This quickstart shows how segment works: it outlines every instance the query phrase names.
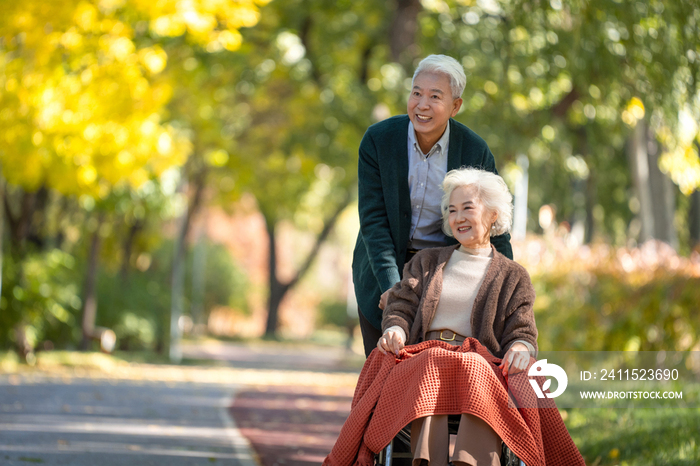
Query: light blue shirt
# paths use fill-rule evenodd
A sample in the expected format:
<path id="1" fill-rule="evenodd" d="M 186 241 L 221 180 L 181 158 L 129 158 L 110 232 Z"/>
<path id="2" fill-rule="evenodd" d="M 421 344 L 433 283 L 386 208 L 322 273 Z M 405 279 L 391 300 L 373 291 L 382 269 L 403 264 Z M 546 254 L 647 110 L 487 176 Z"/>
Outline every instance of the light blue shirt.
<path id="1" fill-rule="evenodd" d="M 442 224 L 441 199 L 443 194 L 441 186 L 447 171 L 447 163 L 450 127 L 448 123 L 446 130 L 438 141 L 427 154 L 423 154 L 417 140 L 412 122 L 409 122 L 408 135 L 408 152 L 409 172 L 408 179 L 412 212 L 409 248 L 417 249 L 444 246 L 444 235 L 442 231 Z"/>

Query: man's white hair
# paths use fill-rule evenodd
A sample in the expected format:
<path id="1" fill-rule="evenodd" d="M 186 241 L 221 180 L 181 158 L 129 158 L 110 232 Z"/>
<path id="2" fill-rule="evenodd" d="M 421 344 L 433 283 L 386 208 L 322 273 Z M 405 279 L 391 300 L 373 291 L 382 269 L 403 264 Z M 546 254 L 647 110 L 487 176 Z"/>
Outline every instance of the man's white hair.
<path id="1" fill-rule="evenodd" d="M 451 57 L 444 55 L 437 55 L 433 54 L 428 56 L 421 61 L 415 70 L 412 81 L 412 88 L 416 78 L 419 74 L 424 72 L 435 73 L 439 73 L 447 75 L 450 81 L 451 91 L 453 99 L 460 98 L 466 85 L 466 76 L 463 67 L 458 61 Z"/>
<path id="2" fill-rule="evenodd" d="M 455 188 L 467 186 L 477 186 L 477 195 L 486 209 L 485 213 L 496 212 L 498 217 L 490 231 L 490 236 L 497 236 L 510 231 L 512 224 L 513 211 L 512 196 L 503 178 L 489 171 L 468 167 L 448 171 L 442 183 L 443 194 L 441 206 L 443 219 L 443 230 L 445 234 L 452 237 L 453 235 L 449 225 L 449 207 L 450 197 Z"/>

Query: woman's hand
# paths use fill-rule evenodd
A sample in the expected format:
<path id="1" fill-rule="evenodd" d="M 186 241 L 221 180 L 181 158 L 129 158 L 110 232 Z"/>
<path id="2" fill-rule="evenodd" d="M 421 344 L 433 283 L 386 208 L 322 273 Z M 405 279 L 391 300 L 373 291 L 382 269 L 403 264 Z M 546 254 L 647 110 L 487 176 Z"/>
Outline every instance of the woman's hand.
<path id="1" fill-rule="evenodd" d="M 530 354 L 527 346 L 520 342 L 515 342 L 509 349 L 505 355 L 499 367 L 500 367 L 504 376 L 515 374 L 521 372 L 526 369 L 530 359 Z"/>
<path id="2" fill-rule="evenodd" d="M 386 355 L 388 350 L 398 356 L 400 350 L 405 346 L 404 344 L 402 332 L 394 330 L 388 328 L 379 340 L 377 346 L 380 351 Z"/>

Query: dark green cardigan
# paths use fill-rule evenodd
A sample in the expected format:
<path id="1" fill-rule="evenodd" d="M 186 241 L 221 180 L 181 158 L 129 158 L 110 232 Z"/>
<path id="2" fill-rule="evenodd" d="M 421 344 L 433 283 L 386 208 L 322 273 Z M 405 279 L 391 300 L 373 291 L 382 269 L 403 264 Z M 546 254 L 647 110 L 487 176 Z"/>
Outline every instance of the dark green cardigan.
<path id="1" fill-rule="evenodd" d="M 381 329 L 382 312 L 378 307 L 380 295 L 401 280 L 411 226 L 411 211 L 408 178 L 408 115 L 399 115 L 369 126 L 360 144 L 358 169 L 360 230 L 355 246 L 352 265 L 354 286 L 360 312 L 376 328 Z M 466 166 L 476 167 L 497 173 L 494 158 L 485 141 L 466 126 L 450 118 L 450 133 L 447 169 L 450 170 Z M 490 239 L 499 252 L 512 259 L 510 235 L 506 234 Z M 445 245 L 456 244 L 454 238 L 445 236 Z"/>

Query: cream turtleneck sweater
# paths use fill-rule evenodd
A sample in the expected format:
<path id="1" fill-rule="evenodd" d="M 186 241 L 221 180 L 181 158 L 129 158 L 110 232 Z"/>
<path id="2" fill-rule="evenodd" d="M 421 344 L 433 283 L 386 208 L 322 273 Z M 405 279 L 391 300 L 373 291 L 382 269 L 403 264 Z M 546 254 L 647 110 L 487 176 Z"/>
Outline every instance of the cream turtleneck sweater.
<path id="1" fill-rule="evenodd" d="M 461 246 L 451 256 L 443 271 L 443 281 L 441 294 L 435 314 L 428 330 L 435 330 L 448 329 L 467 337 L 472 336 L 471 329 L 471 320 L 472 308 L 478 292 L 491 262 L 493 254 L 491 248 L 477 249 L 472 249 Z"/>

